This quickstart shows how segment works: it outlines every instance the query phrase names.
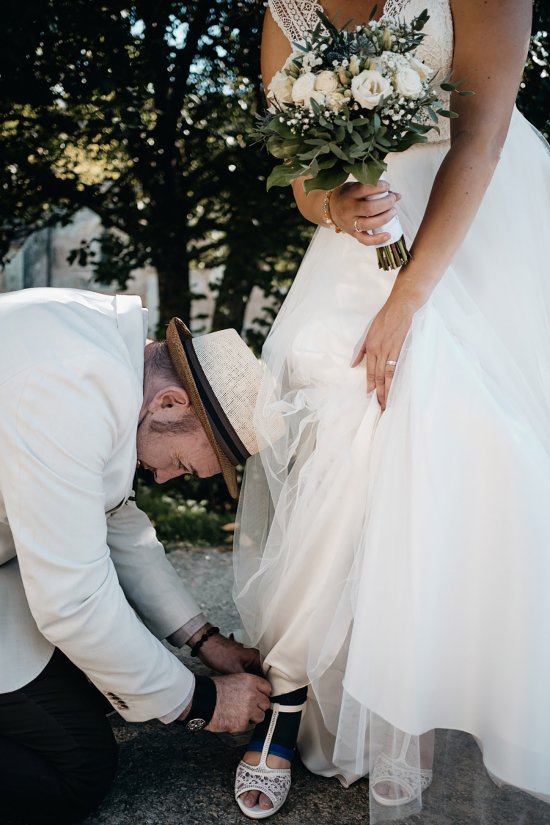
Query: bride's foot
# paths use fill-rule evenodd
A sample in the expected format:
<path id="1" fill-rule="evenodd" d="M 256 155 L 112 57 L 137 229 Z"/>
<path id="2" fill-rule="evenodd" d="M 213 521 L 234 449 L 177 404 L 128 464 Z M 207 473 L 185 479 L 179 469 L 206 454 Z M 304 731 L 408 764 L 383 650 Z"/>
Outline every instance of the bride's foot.
<path id="1" fill-rule="evenodd" d="M 244 805 L 248 808 L 253 808 L 257 806 L 263 810 L 268 810 L 273 807 L 271 800 L 264 794 L 257 790 L 253 790 L 244 793 L 240 798 Z M 266 761 L 269 768 L 276 769 L 290 769 L 291 765 L 291 761 L 280 757 L 269 754 Z M 260 753 L 253 751 L 247 751 L 243 757 L 242 762 L 251 766 L 258 766 L 261 757 Z"/>
<path id="2" fill-rule="evenodd" d="M 236 775 L 235 786 L 235 798 L 242 812 L 252 819 L 266 818 L 277 812 L 285 802 L 290 789 L 291 779 L 290 766 L 294 753 L 302 711 L 307 695 L 307 688 L 303 688 L 291 693 L 272 698 L 271 708 L 267 713 L 264 722 L 256 727 L 247 752 L 239 764 Z"/>
<path id="3" fill-rule="evenodd" d="M 420 767 L 416 767 L 407 762 L 407 757 L 411 742 L 411 735 L 404 734 L 399 747 L 385 749 L 377 758 L 370 779 L 370 786 L 373 797 L 380 805 L 387 806 L 405 805 L 420 797 L 432 782 L 433 774 L 431 767 L 433 761 L 434 731 L 422 736 L 420 740 Z"/>

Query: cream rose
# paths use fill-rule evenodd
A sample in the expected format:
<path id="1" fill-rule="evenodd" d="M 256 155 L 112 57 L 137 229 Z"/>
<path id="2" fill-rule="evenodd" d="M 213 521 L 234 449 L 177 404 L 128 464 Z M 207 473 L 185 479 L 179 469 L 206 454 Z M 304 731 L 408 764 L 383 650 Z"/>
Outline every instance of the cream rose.
<path id="1" fill-rule="evenodd" d="M 417 72 L 409 67 L 403 67 L 398 70 L 394 76 L 394 84 L 397 92 L 404 97 L 409 98 L 418 98 L 422 93 L 422 82 Z"/>
<path id="2" fill-rule="evenodd" d="M 387 95 L 391 94 L 391 86 L 388 80 L 382 76 L 379 72 L 372 70 L 365 70 L 352 79 L 351 89 L 353 97 L 362 108 L 373 109 L 378 106 L 382 98 Z"/>
<path id="3" fill-rule="evenodd" d="M 323 94 L 315 89 L 315 75 L 311 72 L 306 72 L 299 77 L 294 84 L 292 90 L 292 100 L 299 105 L 304 105 L 311 109 L 311 98 L 321 105 L 324 103 L 325 98 Z"/>
<path id="4" fill-rule="evenodd" d="M 281 105 L 289 104 L 293 102 L 292 92 L 294 83 L 290 77 L 285 72 L 281 70 L 274 75 L 268 86 L 268 97 L 272 98 Z"/>
<path id="5" fill-rule="evenodd" d="M 316 91 L 319 91 L 325 94 L 336 91 L 338 84 L 338 80 L 333 71 L 325 70 L 316 75 L 314 87 Z"/>
<path id="6" fill-rule="evenodd" d="M 419 60 L 415 57 L 411 56 L 408 59 L 410 68 L 414 70 L 419 76 L 422 82 L 429 80 L 432 73 L 432 69 L 424 64 Z"/>

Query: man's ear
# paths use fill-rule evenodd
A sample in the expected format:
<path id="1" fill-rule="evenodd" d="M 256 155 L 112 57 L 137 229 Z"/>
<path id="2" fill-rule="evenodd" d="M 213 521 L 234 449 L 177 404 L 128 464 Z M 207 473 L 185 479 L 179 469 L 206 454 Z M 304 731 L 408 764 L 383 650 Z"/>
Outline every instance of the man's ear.
<path id="1" fill-rule="evenodd" d="M 187 393 L 183 388 L 176 385 L 171 385 L 160 390 L 156 393 L 148 406 L 148 410 L 153 414 L 161 411 L 166 412 L 172 408 L 176 408 L 175 412 L 182 413 L 187 413 L 191 405 L 189 397 Z"/>

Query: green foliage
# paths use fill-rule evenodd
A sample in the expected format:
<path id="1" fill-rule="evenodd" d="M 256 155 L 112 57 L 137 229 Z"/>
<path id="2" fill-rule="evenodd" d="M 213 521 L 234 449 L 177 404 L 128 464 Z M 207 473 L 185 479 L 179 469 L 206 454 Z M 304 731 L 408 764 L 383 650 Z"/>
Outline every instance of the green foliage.
<path id="1" fill-rule="evenodd" d="M 547 0 L 535 0 L 533 7 L 533 22 L 531 43 L 527 62 L 518 96 L 518 106 L 528 120 L 542 132 L 546 139 L 550 141 L 550 43 L 549 39 L 550 29 L 550 5 Z"/>
<path id="2" fill-rule="evenodd" d="M 320 21 L 305 44 L 295 47 L 290 58 L 275 77 L 271 88 L 273 101 L 267 113 L 258 123 L 256 135 L 264 142 L 269 153 L 283 162 L 271 171 L 266 188 L 283 187 L 305 176 L 304 190 L 331 190 L 343 184 L 351 174 L 362 184 L 376 184 L 387 167 L 384 158 L 388 153 L 404 151 L 414 144 L 427 142 L 426 134 L 434 127 L 420 121 L 429 117 L 437 122 L 439 117 L 457 117 L 456 113 L 444 109 L 438 97 L 436 86 L 428 81 L 428 70 L 413 55 L 424 36 L 421 30 L 429 18 L 425 11 L 409 22 L 390 17 L 382 26 L 373 21 L 348 31 L 345 25 L 339 29 L 323 14 L 319 12 Z M 358 92 L 354 84 L 367 71 L 377 81 L 379 90 Z M 416 89 L 403 91 L 398 82 L 403 67 L 416 79 Z M 444 90 L 462 95 L 470 94 L 448 79 L 440 84 Z M 316 84 L 308 89 L 298 86 L 308 79 Z"/>
<path id="3" fill-rule="evenodd" d="M 167 491 L 163 486 L 142 484 L 138 486 L 137 503 L 148 515 L 156 529 L 159 539 L 166 545 L 177 543 L 192 546 L 216 546 L 225 543 L 228 533 L 221 528 L 232 520 L 222 513 L 213 511 L 208 500 L 187 499 L 181 489 Z"/>
<path id="4" fill-rule="evenodd" d="M 39 228 L 69 221 L 75 210 L 86 205 L 100 216 L 102 223 L 101 254 L 93 262 L 98 280 L 125 286 L 134 268 L 150 264 L 158 270 L 162 321 L 175 314 L 188 318 L 192 296 L 189 284 L 189 266 L 226 266 L 215 324 L 241 326 L 251 288 L 257 283 L 278 300 L 308 241 L 302 220 L 287 196 L 274 200 L 265 193 L 268 159 L 250 146 L 249 131 L 262 96 L 259 78 L 259 45 L 262 7 L 254 0 L 173 0 L 91 3 L 87 0 L 27 0 L 3 9 L 4 44 L 0 58 L 0 148 L 4 161 L 0 189 L 0 259 L 5 258 L 12 242 Z M 85 246 L 74 253 L 81 266 L 92 253 Z M 264 220 L 275 211 L 278 221 Z"/>
<path id="5" fill-rule="evenodd" d="M 255 0 L 172 0 L 92 3 L 87 0 L 10 0 L 3 9 L 3 45 L 0 58 L 0 259 L 5 259 L 11 243 L 42 227 L 68 222 L 78 208 L 88 206 L 100 215 L 104 229 L 101 254 L 94 262 L 99 279 L 124 286 L 135 267 L 151 263 L 159 272 L 162 319 L 176 313 L 188 317 L 190 303 L 189 268 L 192 263 L 202 267 L 225 267 L 225 277 L 220 285 L 214 325 L 241 327 L 251 289 L 256 284 L 273 297 L 272 316 L 291 282 L 311 233 L 285 190 L 264 191 L 271 164 L 268 154 L 249 142 L 251 123 L 264 104 L 259 78 L 259 43 L 263 6 Z M 548 38 L 550 9 L 546 0 L 534 0 L 534 40 L 517 104 L 532 122 L 548 135 L 550 96 L 548 77 Z M 271 321 L 269 312 L 249 341 L 259 347 Z M 83 247 L 75 252 L 75 260 L 82 267 L 91 251 Z"/>

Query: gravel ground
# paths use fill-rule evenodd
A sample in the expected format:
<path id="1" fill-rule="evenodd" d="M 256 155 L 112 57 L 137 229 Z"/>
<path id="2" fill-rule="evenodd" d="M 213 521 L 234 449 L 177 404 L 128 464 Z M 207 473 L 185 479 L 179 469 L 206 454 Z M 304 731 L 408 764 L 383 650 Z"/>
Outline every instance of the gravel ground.
<path id="1" fill-rule="evenodd" d="M 243 750 L 242 739 L 205 733 L 187 734 L 179 727 L 158 723 L 130 724 L 115 715 L 112 720 L 120 747 L 120 769 L 114 788 L 97 813 L 85 820 L 85 825 L 243 825 L 251 821 L 240 813 L 232 797 L 234 771 Z M 426 795 L 423 813 L 406 820 L 411 825 L 550 825 L 550 812 L 547 806 L 517 791 L 496 788 L 484 772 L 478 749 L 471 738 L 458 732 L 439 737 L 434 783 Z M 368 785 L 364 780 L 345 790 L 337 782 L 312 775 L 297 761 L 293 773 L 293 788 L 288 802 L 276 818 L 277 825 L 345 825 L 368 824 Z M 231 552 L 200 550 L 174 550 L 169 556 L 212 622 L 220 626 L 225 633 L 238 628 L 238 618 L 231 599 L 232 565 Z"/>

